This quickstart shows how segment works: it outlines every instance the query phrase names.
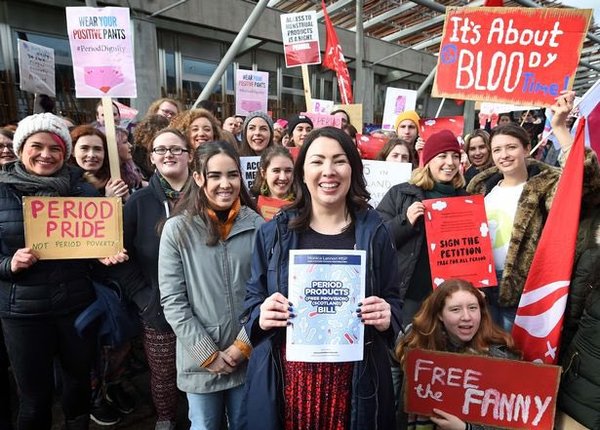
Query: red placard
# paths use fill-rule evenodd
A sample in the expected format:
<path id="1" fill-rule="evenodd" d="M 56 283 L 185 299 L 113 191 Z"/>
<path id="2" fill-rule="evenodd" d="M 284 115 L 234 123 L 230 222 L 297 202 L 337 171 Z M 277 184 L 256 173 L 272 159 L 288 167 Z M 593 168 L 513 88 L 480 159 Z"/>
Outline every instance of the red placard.
<path id="1" fill-rule="evenodd" d="M 261 215 L 262 215 L 265 220 L 271 220 L 279 211 L 283 207 L 292 203 L 291 201 L 285 200 L 280 199 L 272 197 L 268 197 L 260 195 L 257 201 L 257 206 Z"/>
<path id="2" fill-rule="evenodd" d="M 433 288 L 438 286 L 445 280 L 454 278 L 467 280 L 477 287 L 487 287 L 497 285 L 497 281 L 489 231 L 484 203 L 484 197 L 480 195 L 424 200 L 425 210 L 425 226 Z"/>
<path id="3" fill-rule="evenodd" d="M 298 66 L 305 64 L 309 65 L 312 64 L 320 64 L 321 59 L 320 58 L 319 43 L 314 41 L 307 41 L 309 42 L 298 43 L 284 46 L 284 50 L 286 65 L 287 68 Z"/>
<path id="4" fill-rule="evenodd" d="M 457 137 L 462 137 L 464 126 L 464 116 L 451 116 L 453 117 L 429 118 L 424 118 L 419 120 L 419 136 L 426 142 L 431 135 L 443 130 L 449 130 Z"/>
<path id="5" fill-rule="evenodd" d="M 362 159 L 374 160 L 377 155 L 381 150 L 388 140 L 381 138 L 368 135 L 358 134 L 356 136 L 356 143 Z"/>
<path id="6" fill-rule="evenodd" d="M 446 7 L 446 16 L 432 96 L 437 97 L 551 106 L 561 90 L 571 89 L 578 64 L 582 45 L 591 19 L 591 9 L 513 8 L 484 8 Z"/>
<path id="7" fill-rule="evenodd" d="M 560 373 L 560 367 L 519 361 L 464 354 L 458 354 L 417 349 L 407 352 L 406 371 L 405 411 L 425 416 L 433 416 L 433 408 L 440 409 L 456 416 L 466 422 L 480 424 L 509 429 L 530 429 L 552 430 L 554 421 Z"/>

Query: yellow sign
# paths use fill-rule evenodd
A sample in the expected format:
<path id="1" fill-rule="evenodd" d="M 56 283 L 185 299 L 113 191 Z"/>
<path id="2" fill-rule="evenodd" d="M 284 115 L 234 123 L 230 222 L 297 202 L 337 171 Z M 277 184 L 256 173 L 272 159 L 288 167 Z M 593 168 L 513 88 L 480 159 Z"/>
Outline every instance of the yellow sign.
<path id="1" fill-rule="evenodd" d="M 358 133 L 362 134 L 363 122 L 363 108 L 362 104 L 342 104 L 334 106 L 334 110 L 341 109 L 348 113 L 350 120 L 351 124 L 357 129 Z"/>
<path id="2" fill-rule="evenodd" d="M 100 258 L 114 255 L 123 249 L 123 228 L 121 199 L 117 197 L 105 198 L 57 197 L 30 197 L 23 197 L 25 236 L 26 246 L 32 249 L 40 259 L 65 259 Z"/>

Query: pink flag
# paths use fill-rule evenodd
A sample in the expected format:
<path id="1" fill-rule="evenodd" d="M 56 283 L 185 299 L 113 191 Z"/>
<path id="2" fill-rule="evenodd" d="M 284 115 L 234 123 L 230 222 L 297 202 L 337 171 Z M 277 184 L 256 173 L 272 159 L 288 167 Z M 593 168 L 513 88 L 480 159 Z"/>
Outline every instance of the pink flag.
<path id="1" fill-rule="evenodd" d="M 556 363 L 565 307 L 566 305 L 574 259 L 582 193 L 583 174 L 585 118 L 581 118 L 568 160 L 561 176 L 548 218 L 541 235 L 519 304 L 513 328 L 512 334 L 518 347 L 523 353 L 525 360 L 552 364 Z"/>
<path id="2" fill-rule="evenodd" d="M 324 67 L 335 71 L 338 81 L 338 85 L 340 93 L 340 97 L 343 104 L 353 104 L 353 99 L 350 75 L 342 51 L 338 38 L 332 23 L 327 13 L 325 2 L 322 0 L 322 5 L 326 29 L 326 48 L 323 63 Z"/>

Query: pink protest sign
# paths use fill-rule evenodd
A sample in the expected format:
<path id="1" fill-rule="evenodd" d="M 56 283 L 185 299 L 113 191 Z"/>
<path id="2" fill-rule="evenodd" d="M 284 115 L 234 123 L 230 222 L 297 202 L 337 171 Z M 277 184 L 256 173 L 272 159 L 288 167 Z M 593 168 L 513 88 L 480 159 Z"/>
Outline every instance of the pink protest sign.
<path id="1" fill-rule="evenodd" d="M 79 7 L 66 7 L 67 24 L 72 58 L 76 89 L 76 97 L 81 98 L 116 97 L 137 98 L 134 61 L 132 47 L 132 38 L 128 8 L 109 7 L 103 8 Z"/>
<path id="2" fill-rule="evenodd" d="M 332 115 L 326 114 L 321 114 L 309 112 L 303 112 L 300 114 L 310 118 L 313 123 L 314 129 L 330 126 L 338 128 L 341 128 L 342 126 L 341 118 Z"/>

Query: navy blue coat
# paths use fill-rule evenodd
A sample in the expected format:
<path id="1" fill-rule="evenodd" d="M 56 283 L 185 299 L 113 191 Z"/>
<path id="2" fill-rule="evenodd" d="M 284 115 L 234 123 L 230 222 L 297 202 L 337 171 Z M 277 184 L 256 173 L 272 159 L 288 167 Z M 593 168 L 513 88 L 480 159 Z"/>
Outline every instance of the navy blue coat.
<path id="1" fill-rule="evenodd" d="M 276 292 L 288 296 L 288 268 L 289 250 L 298 247 L 298 233 L 287 228 L 290 217 L 288 210 L 279 213 L 273 220 L 261 226 L 257 234 L 252 264 L 251 277 L 247 284 L 246 311 L 242 320 L 254 349 L 248 365 L 246 384 L 246 400 L 248 429 L 277 430 L 284 428 L 284 415 L 281 345 L 285 340 L 284 328 L 264 331 L 259 326 L 260 306 L 267 297 Z M 388 351 L 393 345 L 400 326 L 400 301 L 397 283 L 396 253 L 389 234 L 377 212 L 371 209 L 357 214 L 355 223 L 356 250 L 367 250 L 367 265 L 366 296 L 376 295 L 384 299 L 391 305 L 392 317 L 390 329 L 382 333 L 370 326 L 365 326 L 364 360 L 354 364 L 352 387 L 350 429 L 395 429 L 394 400 Z"/>

